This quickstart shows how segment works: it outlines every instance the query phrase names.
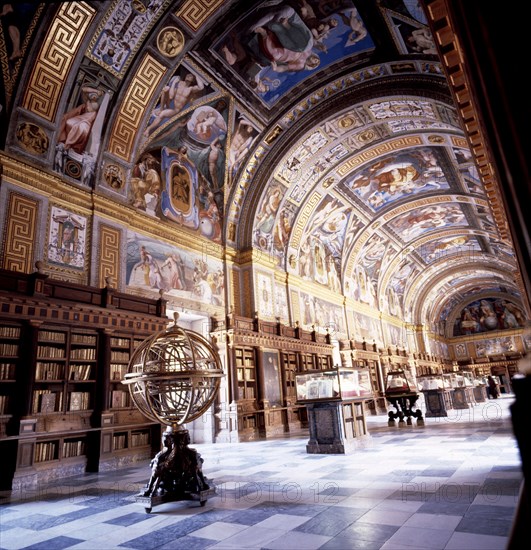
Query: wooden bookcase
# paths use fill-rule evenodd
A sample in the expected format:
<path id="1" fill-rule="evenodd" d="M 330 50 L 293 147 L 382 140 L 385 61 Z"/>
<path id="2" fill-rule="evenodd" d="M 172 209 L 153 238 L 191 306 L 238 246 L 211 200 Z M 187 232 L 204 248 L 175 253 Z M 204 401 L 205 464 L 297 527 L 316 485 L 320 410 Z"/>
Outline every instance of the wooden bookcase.
<path id="1" fill-rule="evenodd" d="M 103 467 L 107 469 L 150 458 L 160 445 L 161 426 L 144 417 L 130 402 L 127 387 L 120 383 L 127 371 L 131 352 L 147 337 L 167 327 L 164 299 L 152 300 L 119 293 L 109 288 L 100 289 L 51 279 L 41 273 L 29 274 L 0 270 L 0 453 L 3 458 L 3 468 L 0 474 L 0 490 L 16 489 L 85 471 L 97 471 Z"/>
<path id="2" fill-rule="evenodd" d="M 289 432 L 297 433 L 308 426 L 306 406 L 297 402 L 295 374 L 320 368 L 326 370 L 332 366 L 333 348 L 329 335 L 304 330 L 298 326 L 286 326 L 276 322 L 238 316 L 232 313 L 223 320 L 213 320 L 212 334 L 218 341 L 227 343 L 228 385 L 232 416 L 226 432 L 219 431 L 218 437 L 242 441 L 273 437 Z"/>
<path id="3" fill-rule="evenodd" d="M 235 349 L 235 356 L 238 385 L 238 400 L 244 400 L 253 401 L 257 399 L 256 359 L 255 349 L 251 347 L 239 347 Z"/>

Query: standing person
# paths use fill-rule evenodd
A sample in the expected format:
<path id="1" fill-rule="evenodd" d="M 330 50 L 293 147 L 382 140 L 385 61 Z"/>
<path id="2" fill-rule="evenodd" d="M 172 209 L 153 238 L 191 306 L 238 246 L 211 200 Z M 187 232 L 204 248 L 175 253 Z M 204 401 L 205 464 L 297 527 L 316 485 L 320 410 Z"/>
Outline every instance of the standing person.
<path id="1" fill-rule="evenodd" d="M 170 81 L 170 85 L 165 87 L 161 95 L 161 104 L 160 108 L 154 111 L 155 117 L 145 130 L 144 134 L 147 138 L 152 131 L 160 125 L 164 119 L 177 115 L 192 98 L 194 94 L 204 90 L 204 82 L 198 77 L 191 73 L 187 73 L 183 80 L 180 76 L 173 77 Z"/>
<path id="2" fill-rule="evenodd" d="M 492 376 L 488 375 L 488 382 L 489 398 L 491 398 L 495 399 L 499 397 L 499 391 L 498 386 L 495 380 Z"/>

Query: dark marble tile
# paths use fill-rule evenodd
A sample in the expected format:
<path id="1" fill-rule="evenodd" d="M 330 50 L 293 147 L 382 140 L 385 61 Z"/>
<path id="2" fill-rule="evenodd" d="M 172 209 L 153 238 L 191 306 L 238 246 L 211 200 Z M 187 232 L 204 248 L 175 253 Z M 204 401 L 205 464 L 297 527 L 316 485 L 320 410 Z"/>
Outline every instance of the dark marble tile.
<path id="1" fill-rule="evenodd" d="M 291 502 L 283 500 L 285 501 L 267 501 L 259 504 L 249 509 L 250 510 L 259 510 L 273 514 L 286 514 L 312 517 L 328 509 L 330 504 L 323 500 L 315 502 L 311 504 L 303 503 Z"/>
<path id="2" fill-rule="evenodd" d="M 454 531 L 477 534 L 483 534 L 493 536 L 507 537 L 511 531 L 512 525 L 512 520 L 502 519 L 497 519 L 490 517 L 464 516 Z"/>
<path id="3" fill-rule="evenodd" d="M 202 550 L 214 545 L 217 544 L 217 541 L 198 537 L 190 536 L 185 536 L 176 541 L 173 541 L 157 548 L 157 550 Z"/>
<path id="4" fill-rule="evenodd" d="M 441 500 L 440 499 L 432 498 L 421 506 L 417 511 L 417 513 L 437 514 L 444 515 L 451 515 L 464 516 L 470 505 L 470 502 L 459 503 Z"/>
<path id="5" fill-rule="evenodd" d="M 515 507 L 507 506 L 485 505 L 475 504 L 470 506 L 465 515 L 465 518 L 480 518 L 506 520 L 512 521 L 515 513 Z"/>
<path id="6" fill-rule="evenodd" d="M 369 541 L 360 539 L 357 535 L 348 536 L 343 534 L 340 534 L 318 548 L 321 550 L 379 550 L 386 541 Z"/>
<path id="7" fill-rule="evenodd" d="M 145 520 L 149 518 L 153 518 L 156 516 L 151 516 L 145 513 L 131 513 L 121 516 L 102 522 L 103 523 L 124 526 L 129 526 Z"/>
<path id="8" fill-rule="evenodd" d="M 437 468 L 431 467 L 422 471 L 420 475 L 422 476 L 435 477 L 451 477 L 456 471 L 456 469 L 451 469 Z"/>
<path id="9" fill-rule="evenodd" d="M 334 506 L 313 517 L 312 519 L 297 527 L 295 531 L 327 536 L 335 536 L 343 531 L 368 511 L 364 509 L 358 509 L 336 506 Z"/>
<path id="10" fill-rule="evenodd" d="M 482 486 L 479 493 L 492 502 L 496 500 L 500 496 L 511 496 L 518 497 L 521 485 L 521 479 L 509 479 L 487 478 Z"/>
<path id="11" fill-rule="evenodd" d="M 276 508 L 272 508 L 268 510 L 251 508 L 247 510 L 238 511 L 234 512 L 225 518 L 224 522 L 225 521 L 229 523 L 237 523 L 243 525 L 251 526 L 256 524 L 267 519 L 273 515 L 279 513 Z"/>
<path id="12" fill-rule="evenodd" d="M 59 536 L 47 540 L 30 546 L 21 547 L 22 550 L 61 550 L 70 547 L 85 541 L 78 539 L 65 536 Z"/>
<path id="13" fill-rule="evenodd" d="M 6 522 L 7 526 L 13 525 L 13 526 L 25 528 L 37 531 L 65 524 L 75 520 L 95 514 L 100 510 L 84 509 L 79 510 L 57 516 L 53 516 L 45 514 L 34 514 Z"/>
<path id="14" fill-rule="evenodd" d="M 153 530 L 146 534 L 122 543 L 119 546 L 144 550 L 149 550 L 172 544 L 180 543 L 182 539 L 191 533 L 208 525 L 211 523 L 199 517 L 201 516 L 195 516 L 192 518 L 183 520 L 171 525 L 166 526 L 161 529 Z M 168 548 L 187 548 L 187 546 L 168 546 Z"/>
<path id="15" fill-rule="evenodd" d="M 382 544 L 390 538 L 399 528 L 398 526 L 381 525 L 359 521 L 357 521 L 348 527 L 342 532 L 338 536 L 348 538 L 352 540 L 358 540 L 367 541 L 367 546 L 362 546 L 365 548 L 371 548 L 370 543 L 375 543 L 375 547 L 379 547 L 376 543 Z"/>

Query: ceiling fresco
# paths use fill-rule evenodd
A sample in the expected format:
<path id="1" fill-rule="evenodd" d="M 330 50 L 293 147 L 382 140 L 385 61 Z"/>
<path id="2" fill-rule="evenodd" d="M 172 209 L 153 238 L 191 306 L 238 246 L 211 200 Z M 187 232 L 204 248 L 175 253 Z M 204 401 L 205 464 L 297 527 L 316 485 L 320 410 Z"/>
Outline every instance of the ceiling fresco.
<path id="1" fill-rule="evenodd" d="M 481 179 L 420 2 L 412 0 L 277 0 L 262 2 L 225 1 L 116 0 L 99 2 L 64 2 L 3 4 L 0 31 L 2 74 L 2 139 L 7 151 L 82 188 L 91 189 L 164 227 L 182 229 L 191 240 L 199 238 L 240 252 L 254 248 L 278 271 L 408 323 L 445 326 L 449 336 L 463 331 L 462 312 L 475 308 L 478 295 L 491 296 L 492 307 L 514 309 L 503 318 L 521 320 L 523 310 L 515 255 L 497 205 Z M 300 302 L 308 320 L 319 307 L 337 324 L 343 323 L 335 305 L 305 295 Z M 176 251 L 135 235 L 131 263 L 145 242 L 163 259 Z M 370 332 L 372 320 L 358 312 L 354 319 L 360 331 Z"/>

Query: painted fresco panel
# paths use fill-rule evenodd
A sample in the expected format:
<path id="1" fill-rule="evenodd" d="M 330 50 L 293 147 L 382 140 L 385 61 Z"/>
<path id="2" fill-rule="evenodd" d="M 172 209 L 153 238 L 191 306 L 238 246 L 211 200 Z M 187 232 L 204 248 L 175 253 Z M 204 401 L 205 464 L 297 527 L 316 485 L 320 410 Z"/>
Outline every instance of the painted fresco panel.
<path id="1" fill-rule="evenodd" d="M 266 105 L 271 107 L 288 92 L 318 71 L 322 70 L 348 56 L 352 56 L 373 49 L 374 44 L 357 10 L 351 0 L 329 3 L 306 0 L 302 2 L 286 2 L 267 3 L 252 10 L 214 44 L 213 50 L 245 83 Z"/>
<path id="2" fill-rule="evenodd" d="M 224 302 L 224 276 L 221 262 L 216 260 L 163 243 L 158 242 L 131 232 L 127 236 L 126 279 L 127 287 L 131 290 L 153 291 L 157 293 L 161 290 L 173 297 L 180 297 L 216 306 L 222 306 Z"/>

